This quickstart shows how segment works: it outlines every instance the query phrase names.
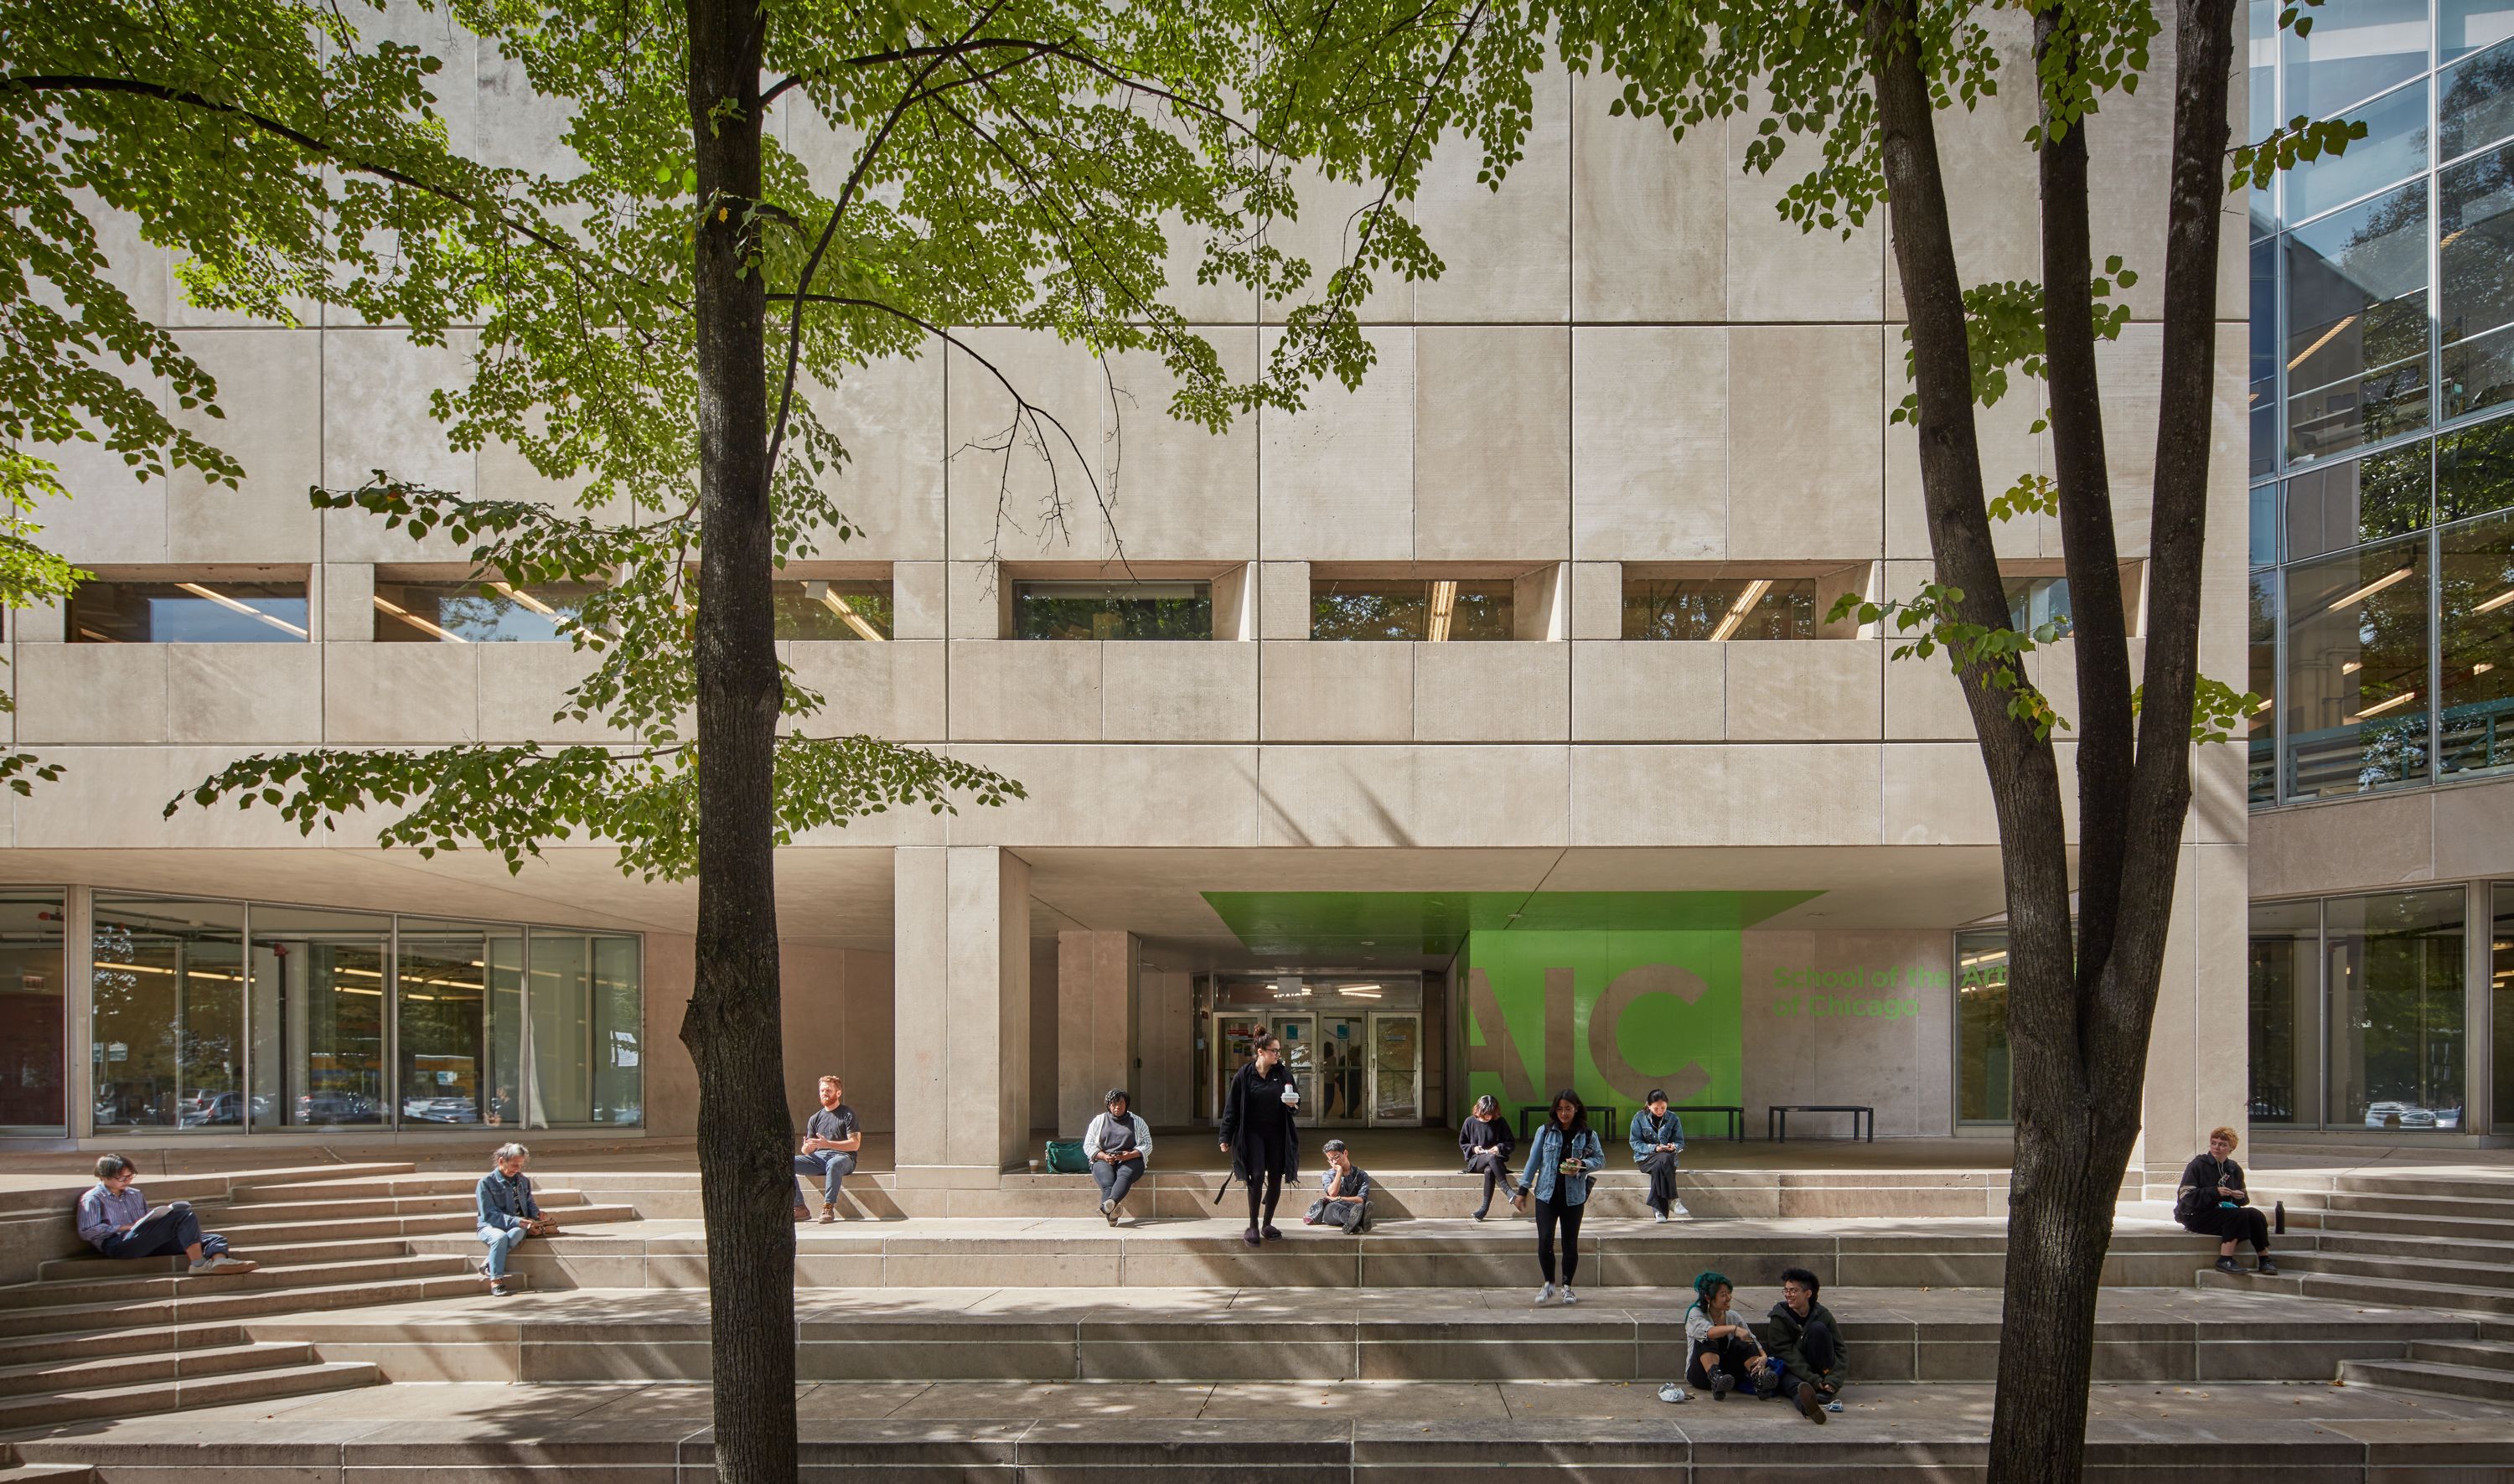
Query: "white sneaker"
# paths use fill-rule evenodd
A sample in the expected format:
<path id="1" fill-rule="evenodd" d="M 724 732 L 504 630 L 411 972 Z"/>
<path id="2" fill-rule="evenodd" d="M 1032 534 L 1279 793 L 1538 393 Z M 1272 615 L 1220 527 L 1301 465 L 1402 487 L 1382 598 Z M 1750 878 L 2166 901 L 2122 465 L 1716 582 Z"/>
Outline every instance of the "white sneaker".
<path id="1" fill-rule="evenodd" d="M 220 1272 L 249 1272 L 259 1267 L 256 1263 L 220 1254 L 188 1264 L 188 1272 L 196 1274 Z"/>
<path id="2" fill-rule="evenodd" d="M 1556 1286 L 1551 1282 L 1547 1282 L 1541 1288 L 1534 1301 L 1535 1304 L 1540 1306 L 1552 1301 L 1556 1294 Z"/>
<path id="3" fill-rule="evenodd" d="M 1665 1403 L 1683 1403 L 1689 1400 L 1689 1396 L 1681 1384 L 1671 1381 L 1660 1387 L 1657 1394 L 1660 1400 Z"/>
<path id="4" fill-rule="evenodd" d="M 1578 1302 L 1576 1294 L 1570 1286 L 1566 1284 L 1561 1289 L 1561 1303 L 1564 1305 L 1575 1305 Z"/>
<path id="5" fill-rule="evenodd" d="M 1681 1219 L 1689 1219 L 1689 1212 L 1681 1200 L 1672 1202 L 1666 1217 L 1661 1218 L 1664 1220 L 1672 1218 Z"/>
<path id="6" fill-rule="evenodd" d="M 1669 1220 L 1669 1212 L 1653 1209 L 1652 1215 L 1654 1223 L 1666 1223 Z"/>

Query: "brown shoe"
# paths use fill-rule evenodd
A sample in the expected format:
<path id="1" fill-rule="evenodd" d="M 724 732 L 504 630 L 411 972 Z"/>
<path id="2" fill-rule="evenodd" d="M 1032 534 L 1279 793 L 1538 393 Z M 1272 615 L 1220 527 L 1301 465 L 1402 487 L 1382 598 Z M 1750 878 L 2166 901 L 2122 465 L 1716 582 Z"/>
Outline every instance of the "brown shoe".
<path id="1" fill-rule="evenodd" d="M 810 1212 L 808 1206 L 797 1203 L 792 1208 L 792 1222 L 799 1223 L 810 1221 Z"/>
<path id="2" fill-rule="evenodd" d="M 823 1202 L 818 1219 L 819 1223 L 834 1223 L 838 1219 L 833 1203 Z"/>
<path id="3" fill-rule="evenodd" d="M 1826 1424 L 1826 1414 L 1812 1384 L 1802 1383 L 1797 1389 L 1796 1397 L 1798 1408 L 1810 1422 L 1820 1424 Z"/>

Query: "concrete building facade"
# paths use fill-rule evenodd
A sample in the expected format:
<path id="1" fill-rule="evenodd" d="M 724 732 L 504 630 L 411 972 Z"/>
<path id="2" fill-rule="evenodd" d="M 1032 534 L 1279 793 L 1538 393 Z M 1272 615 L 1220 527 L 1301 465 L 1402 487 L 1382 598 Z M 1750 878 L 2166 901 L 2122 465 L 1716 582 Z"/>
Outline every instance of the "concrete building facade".
<path id="1" fill-rule="evenodd" d="M 1669 141 L 1660 126 L 1608 116 L 1609 87 L 1548 72 L 1523 161 L 1491 192 L 1463 151 L 1440 153 L 1414 210 L 1449 266 L 1437 282 L 1382 285 L 1365 309 L 1379 362 L 1364 384 L 1210 435 L 1166 421 L 1160 369 L 984 326 L 965 334 L 1034 398 L 1119 452 L 1108 517 L 1041 524 L 1046 469 L 968 450 L 1010 417 L 1001 389 L 940 346 L 822 394 L 855 454 L 833 495 L 864 534 L 786 573 L 785 658 L 831 702 L 826 726 L 929 745 L 1021 779 L 1030 798 L 998 810 L 874 818 L 780 852 L 790 1092 L 834 1070 L 910 1184 L 988 1187 L 1122 1084 L 1157 1126 L 1197 1125 L 1251 1033 L 1288 1034 L 1323 1122 L 1445 1123 L 1480 1091 L 1528 1102 L 1562 1084 L 1628 1110 L 1651 1085 L 1695 1104 L 1870 1103 L 1879 1137 L 1998 1134 L 2007 1108 L 1996 828 L 1968 720 L 1950 675 L 1825 614 L 1838 593 L 1911 594 L 1930 574 L 1913 433 L 1887 417 L 1905 392 L 1899 300 L 1882 221 L 1844 239 L 1804 235 L 1772 210 L 1782 182 L 1740 170 L 1755 118 Z M 9 806 L 1 867 L 15 1133 L 83 1141 L 251 1139 L 349 1126 L 415 1139 L 486 1125 L 687 1132 L 696 1090 L 675 1033 L 690 979 L 692 893 L 621 877 L 608 850 L 568 843 L 512 877 L 494 860 L 380 852 L 356 825 L 304 838 L 264 810 L 160 809 L 232 757 L 276 748 L 603 739 L 549 719 L 582 662 L 547 634 L 566 591 L 479 595 L 454 542 L 306 505 L 308 484 L 355 485 L 374 467 L 482 495 L 564 499 L 506 449 L 450 450 L 423 396 L 466 375 L 470 341 L 417 349 L 392 326 L 239 324 L 184 306 L 164 258 L 130 235 L 110 245 L 124 282 L 220 378 L 243 492 L 138 481 L 75 451 L 49 539 L 100 580 L 64 610 L 11 615 L 15 741 L 69 772 Z M 2259 887 L 2240 742 L 2202 748 L 2145 1107 L 2151 1147 L 2176 1159 L 2213 1123 L 2246 1121 L 2242 903 Z M 2105 243 L 2144 269 L 2123 336 L 2102 348 L 2114 481 L 2134 610 L 2144 582 L 2169 87 L 2148 86 L 2090 120 Z M 1963 269 L 1975 282 L 2038 272 L 2030 88 L 1944 121 Z M 2204 668 L 2245 673 L 2245 233 L 2229 207 Z M 492 50 L 432 36 L 456 142 L 507 160 L 544 148 L 552 123 Z M 2012 607 L 2029 619 L 2065 604 L 2056 522 L 2027 515 L 1998 533 Z M 1285 307 L 1188 284 L 1176 300 L 1240 372 L 1264 355 Z M 1992 483 L 2049 466 L 2026 396 L 1983 415 Z M 1323 261 L 1344 213 L 1323 196 L 1288 235 Z M 2065 641 L 2034 662 L 2064 709 L 2074 692 Z"/>

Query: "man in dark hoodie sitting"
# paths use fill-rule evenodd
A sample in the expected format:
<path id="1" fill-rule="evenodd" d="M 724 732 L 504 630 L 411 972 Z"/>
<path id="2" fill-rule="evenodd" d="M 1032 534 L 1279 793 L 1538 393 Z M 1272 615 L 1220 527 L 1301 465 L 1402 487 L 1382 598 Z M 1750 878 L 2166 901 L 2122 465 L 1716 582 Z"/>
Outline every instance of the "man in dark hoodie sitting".
<path id="1" fill-rule="evenodd" d="M 1781 1394 L 1793 1400 L 1809 1422 L 1824 1424 L 1828 1404 L 1839 1409 L 1839 1397 L 1848 1379 L 1847 1353 L 1839 1320 L 1818 1300 L 1821 1280 L 1809 1270 L 1793 1266 L 1783 1270 L 1783 1299 L 1768 1311 L 1768 1354 L 1784 1371 Z"/>

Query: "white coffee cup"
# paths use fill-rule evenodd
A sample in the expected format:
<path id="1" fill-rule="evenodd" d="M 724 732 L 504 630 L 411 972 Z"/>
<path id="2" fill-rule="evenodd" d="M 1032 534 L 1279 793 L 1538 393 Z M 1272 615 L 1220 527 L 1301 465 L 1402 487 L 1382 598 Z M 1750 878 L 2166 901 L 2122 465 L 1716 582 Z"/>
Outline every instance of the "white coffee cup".
<path id="1" fill-rule="evenodd" d="M 1287 1083 L 1283 1086 L 1280 1096 L 1280 1101 L 1288 1106 L 1297 1106 L 1300 1101 L 1299 1095 L 1296 1088 L 1293 1084 Z"/>

